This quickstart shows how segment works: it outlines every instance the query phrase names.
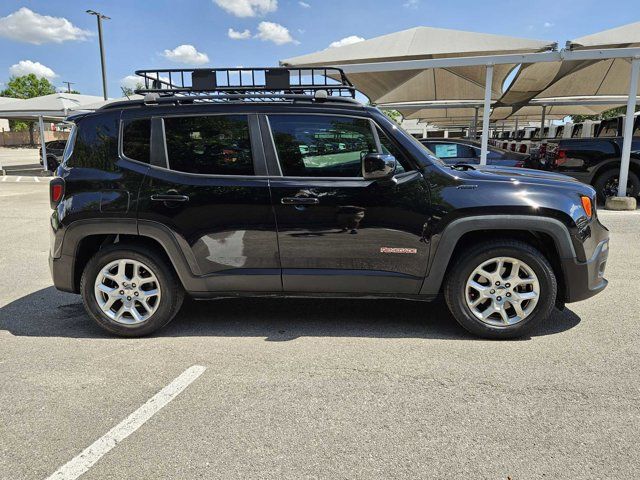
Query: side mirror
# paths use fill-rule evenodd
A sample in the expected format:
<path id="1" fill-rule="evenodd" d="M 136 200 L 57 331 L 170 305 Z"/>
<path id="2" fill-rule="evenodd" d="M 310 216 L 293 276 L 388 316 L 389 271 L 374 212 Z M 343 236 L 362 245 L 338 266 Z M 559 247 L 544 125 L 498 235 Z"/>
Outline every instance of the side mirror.
<path id="1" fill-rule="evenodd" d="M 370 180 L 389 179 L 393 177 L 396 170 L 397 161 L 394 155 L 374 153 L 369 153 L 362 158 L 362 173 L 365 180 Z"/>

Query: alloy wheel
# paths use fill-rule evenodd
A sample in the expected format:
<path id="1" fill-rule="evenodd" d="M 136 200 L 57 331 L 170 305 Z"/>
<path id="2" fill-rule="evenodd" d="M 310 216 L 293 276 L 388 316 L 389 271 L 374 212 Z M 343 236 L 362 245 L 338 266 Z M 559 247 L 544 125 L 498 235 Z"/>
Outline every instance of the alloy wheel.
<path id="1" fill-rule="evenodd" d="M 101 269 L 95 280 L 94 289 L 95 299 L 102 312 L 115 322 L 125 325 L 136 325 L 144 322 L 152 316 L 160 305 L 161 291 L 157 277 L 149 267 L 140 261 L 129 259 L 119 259 L 109 263 Z"/>
<path id="2" fill-rule="evenodd" d="M 491 326 L 509 326 L 521 322 L 533 312 L 540 297 L 540 285 L 537 277 L 532 268 L 521 260 L 510 257 L 496 257 L 484 262 L 473 271 L 466 282 L 465 291 L 465 300 L 468 307 L 479 320 Z"/>

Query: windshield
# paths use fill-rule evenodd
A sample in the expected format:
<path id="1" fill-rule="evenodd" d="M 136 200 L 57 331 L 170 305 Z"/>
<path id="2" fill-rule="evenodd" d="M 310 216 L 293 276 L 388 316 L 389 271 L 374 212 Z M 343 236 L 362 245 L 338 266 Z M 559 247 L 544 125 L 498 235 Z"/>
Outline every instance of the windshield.
<path id="1" fill-rule="evenodd" d="M 390 120 L 386 115 L 382 114 L 380 117 L 386 124 L 388 128 L 392 129 L 405 138 L 422 151 L 430 162 L 443 166 L 447 166 L 446 163 L 439 158 L 430 150 L 423 144 L 417 139 L 410 134 L 405 130 L 398 124 Z"/>

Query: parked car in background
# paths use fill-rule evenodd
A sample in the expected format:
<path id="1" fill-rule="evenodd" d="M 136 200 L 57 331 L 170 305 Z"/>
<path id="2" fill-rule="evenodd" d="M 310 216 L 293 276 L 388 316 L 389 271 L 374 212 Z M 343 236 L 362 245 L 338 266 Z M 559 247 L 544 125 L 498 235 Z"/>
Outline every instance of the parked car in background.
<path id="1" fill-rule="evenodd" d="M 597 127 L 596 136 L 591 138 L 573 138 L 549 139 L 545 156 L 536 161 L 532 158 L 528 167 L 543 169 L 569 175 L 583 182 L 591 185 L 596 189 L 599 203 L 603 203 L 607 197 L 617 195 L 620 162 L 623 140 L 622 136 L 623 118 L 619 117 L 602 121 Z M 640 193 L 640 117 L 636 116 L 634 126 L 631 153 L 630 168 L 627 187 L 627 195 L 637 197 Z M 577 123 L 574 129 L 583 125 Z"/>
<path id="2" fill-rule="evenodd" d="M 420 141 L 439 158 L 447 164 L 465 163 L 476 164 L 480 164 L 481 146 L 480 142 L 474 140 L 454 139 L 424 139 Z M 487 164 L 514 167 L 524 167 L 528 160 L 529 156 L 492 146 L 488 146 Z"/>
<path id="3" fill-rule="evenodd" d="M 44 143 L 46 147 L 47 161 L 47 166 L 48 170 L 53 172 L 57 169 L 60 164 L 62 160 L 64 151 L 66 144 L 66 140 L 55 140 Z M 39 154 L 40 164 L 43 165 L 42 153 L 42 149 L 40 146 L 39 150 Z"/>

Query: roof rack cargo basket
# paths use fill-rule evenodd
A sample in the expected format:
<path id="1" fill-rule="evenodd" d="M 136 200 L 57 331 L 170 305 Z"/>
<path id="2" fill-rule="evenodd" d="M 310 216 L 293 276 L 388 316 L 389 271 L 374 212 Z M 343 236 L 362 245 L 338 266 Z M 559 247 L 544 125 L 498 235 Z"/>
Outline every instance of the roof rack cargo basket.
<path id="1" fill-rule="evenodd" d="M 355 99 L 355 88 L 341 69 L 332 67 L 286 68 L 281 67 L 249 68 L 232 68 L 168 69 L 137 70 L 135 74 L 141 77 L 142 88 L 135 89 L 137 94 L 157 93 L 161 95 L 177 95 L 204 98 L 213 95 L 245 95 L 249 98 L 281 97 L 285 95 L 305 95 L 314 96 L 322 90 L 329 96 Z"/>

